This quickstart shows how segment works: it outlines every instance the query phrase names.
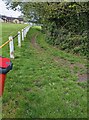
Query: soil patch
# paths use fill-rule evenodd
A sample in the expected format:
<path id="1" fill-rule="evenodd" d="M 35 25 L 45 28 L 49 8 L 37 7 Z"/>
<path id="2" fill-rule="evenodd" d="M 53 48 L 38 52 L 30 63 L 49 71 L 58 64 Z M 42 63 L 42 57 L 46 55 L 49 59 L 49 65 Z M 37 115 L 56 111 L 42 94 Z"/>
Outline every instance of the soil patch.
<path id="1" fill-rule="evenodd" d="M 79 76 L 78 74 L 78 79 L 79 77 L 78 82 L 84 82 L 88 80 L 88 78 L 89 74 L 80 74 Z"/>
<path id="2" fill-rule="evenodd" d="M 37 44 L 36 40 L 37 34 L 35 35 L 34 36 L 31 41 L 32 45 L 38 50 L 41 52 L 43 49 Z"/>

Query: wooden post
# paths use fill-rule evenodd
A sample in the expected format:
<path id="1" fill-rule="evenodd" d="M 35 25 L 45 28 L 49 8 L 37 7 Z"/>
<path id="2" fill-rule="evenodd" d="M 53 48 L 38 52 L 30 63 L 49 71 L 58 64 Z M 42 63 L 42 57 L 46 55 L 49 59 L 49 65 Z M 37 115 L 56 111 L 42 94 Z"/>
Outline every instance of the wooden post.
<path id="1" fill-rule="evenodd" d="M 22 28 L 22 41 L 24 41 L 24 30 Z"/>
<path id="2" fill-rule="evenodd" d="M 26 28 L 26 36 L 27 34 L 27 26 Z"/>
<path id="3" fill-rule="evenodd" d="M 24 37 L 26 37 L 26 28 L 24 28 Z"/>
<path id="4" fill-rule="evenodd" d="M 13 37 L 11 36 L 10 35 L 9 40 L 12 40 L 9 42 L 10 50 L 10 58 L 14 59 L 14 48 Z"/>
<path id="5" fill-rule="evenodd" d="M 26 29 L 26 35 L 28 31 L 29 31 L 30 27 L 31 26 L 27 26 Z"/>
<path id="6" fill-rule="evenodd" d="M 20 31 L 18 31 L 18 46 L 21 47 L 21 38 Z"/>

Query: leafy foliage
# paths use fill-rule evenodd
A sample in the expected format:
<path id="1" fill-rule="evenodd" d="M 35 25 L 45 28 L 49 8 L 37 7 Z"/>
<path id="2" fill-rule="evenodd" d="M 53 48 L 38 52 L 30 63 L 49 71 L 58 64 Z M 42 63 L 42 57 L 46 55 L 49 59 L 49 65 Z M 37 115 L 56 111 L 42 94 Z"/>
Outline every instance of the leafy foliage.
<path id="1" fill-rule="evenodd" d="M 59 46 L 62 49 L 67 49 L 72 48 L 74 52 L 78 52 L 81 53 L 81 51 L 83 55 L 87 55 L 88 48 L 86 44 L 87 44 L 88 40 L 85 40 L 85 38 L 88 39 L 86 34 L 87 32 L 87 30 L 86 30 L 89 23 L 88 22 L 89 6 L 89 2 L 78 2 L 74 1 L 76 2 L 47 2 L 41 3 L 43 2 L 37 3 L 33 2 L 33 3 L 30 2 L 26 3 L 10 2 L 10 7 L 14 9 L 15 8 L 19 5 L 20 6 L 22 11 L 30 20 L 31 21 L 38 23 L 40 23 L 42 26 L 43 30 L 47 36 L 47 42 L 51 43 L 50 44 Z M 83 45 L 84 45 L 86 46 L 83 47 Z M 77 43 L 80 42 L 79 44 Z M 76 45 L 75 43 L 76 41 Z M 84 51 L 83 49 L 84 48 Z"/>

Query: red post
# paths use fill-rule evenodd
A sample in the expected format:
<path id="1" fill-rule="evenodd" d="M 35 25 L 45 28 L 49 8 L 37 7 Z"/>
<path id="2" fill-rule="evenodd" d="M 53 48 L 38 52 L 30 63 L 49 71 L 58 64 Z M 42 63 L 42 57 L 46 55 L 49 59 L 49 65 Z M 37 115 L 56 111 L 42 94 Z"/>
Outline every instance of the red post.
<path id="1" fill-rule="evenodd" d="M 0 56 L 0 96 L 2 96 L 4 91 L 4 87 L 5 83 L 6 75 L 12 68 L 12 63 L 11 63 L 9 58 L 5 58 Z"/>
<path id="2" fill-rule="evenodd" d="M 2 96 L 4 91 L 4 87 L 6 76 L 6 74 L 0 74 L 0 96 Z"/>

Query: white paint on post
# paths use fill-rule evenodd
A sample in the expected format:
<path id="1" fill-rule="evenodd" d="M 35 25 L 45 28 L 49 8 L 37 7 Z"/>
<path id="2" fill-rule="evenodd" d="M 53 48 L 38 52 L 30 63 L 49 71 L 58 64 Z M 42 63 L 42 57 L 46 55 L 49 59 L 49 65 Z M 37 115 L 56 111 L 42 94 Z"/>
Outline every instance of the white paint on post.
<path id="1" fill-rule="evenodd" d="M 10 35 L 9 40 L 12 40 L 9 42 L 10 50 L 10 58 L 14 59 L 14 48 L 13 37 L 11 36 Z"/>
<path id="2" fill-rule="evenodd" d="M 30 26 L 28 26 L 25 28 L 26 32 L 25 34 L 27 35 L 28 30 L 29 32 Z"/>
<path id="3" fill-rule="evenodd" d="M 22 28 L 22 41 L 24 41 L 24 30 Z"/>
<path id="4" fill-rule="evenodd" d="M 30 26 L 28 26 L 23 29 L 22 30 L 22 41 L 24 41 L 24 37 L 26 37 L 28 30 L 29 32 Z"/>
<path id="5" fill-rule="evenodd" d="M 24 37 L 26 37 L 26 28 L 24 28 Z"/>
<path id="6" fill-rule="evenodd" d="M 21 47 L 21 38 L 20 31 L 18 31 L 18 46 Z"/>

